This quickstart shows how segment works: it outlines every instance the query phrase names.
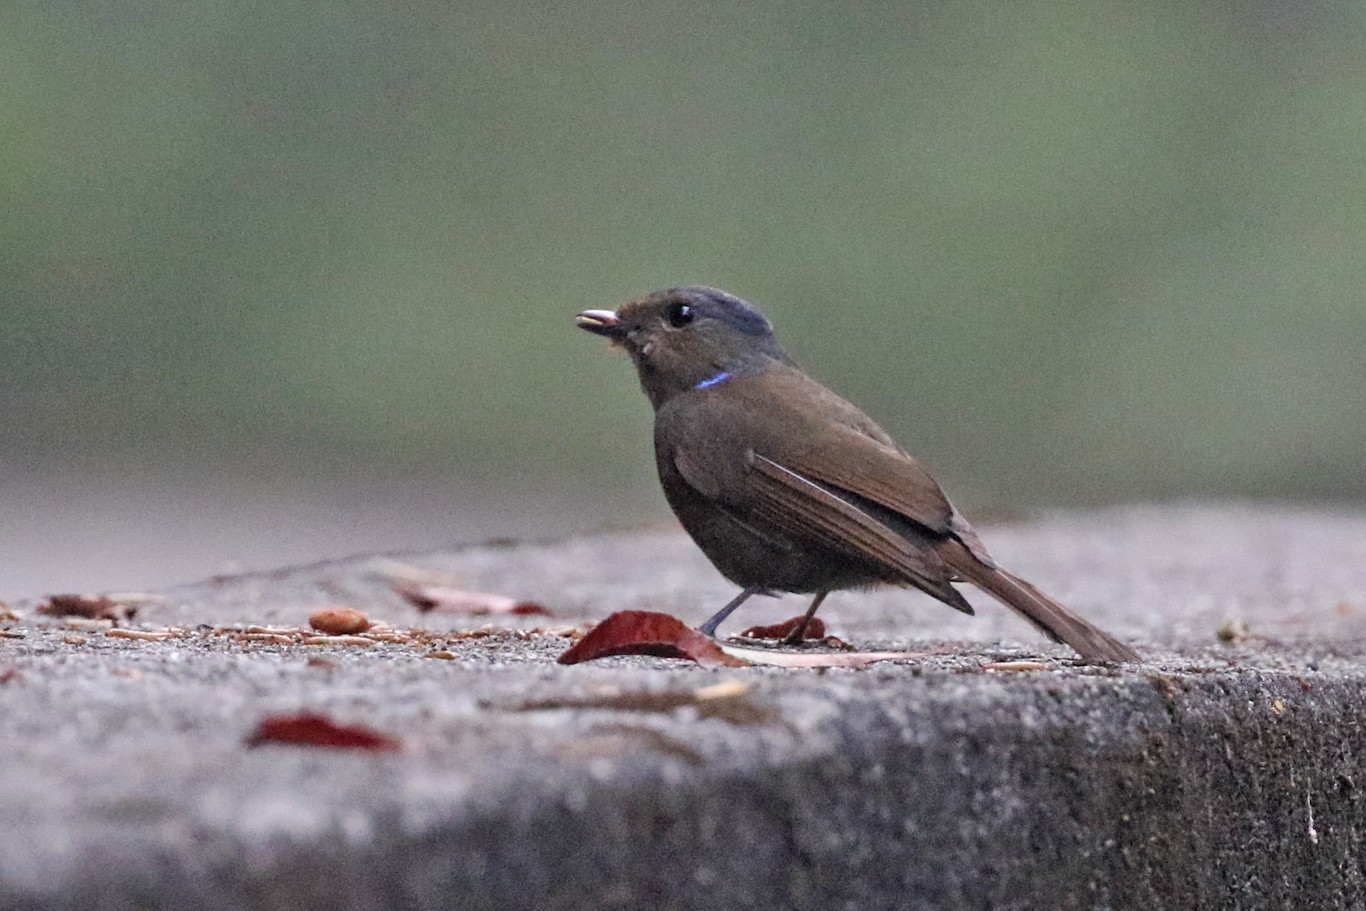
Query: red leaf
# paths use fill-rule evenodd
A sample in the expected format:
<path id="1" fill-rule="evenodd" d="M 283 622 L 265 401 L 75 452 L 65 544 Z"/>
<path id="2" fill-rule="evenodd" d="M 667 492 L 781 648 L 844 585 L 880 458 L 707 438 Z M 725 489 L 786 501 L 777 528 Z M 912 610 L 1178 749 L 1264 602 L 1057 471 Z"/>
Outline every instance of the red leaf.
<path id="1" fill-rule="evenodd" d="M 266 716 L 246 742 L 251 746 L 267 743 L 278 743 L 335 748 L 352 748 L 376 751 L 398 750 L 400 746 L 399 741 L 362 726 L 337 724 L 322 714 L 305 711 L 293 714 Z"/>
<path id="2" fill-rule="evenodd" d="M 468 614 L 478 616 L 494 614 L 505 614 L 517 616 L 536 615 L 551 616 L 550 610 L 539 604 L 492 593 L 468 591 L 447 586 L 432 585 L 396 579 L 391 582 L 392 589 L 424 613 L 431 611 Z"/>
<path id="3" fill-rule="evenodd" d="M 757 626 L 746 629 L 740 633 L 741 637 L 753 639 L 783 640 L 793 633 L 802 621 L 803 616 L 796 616 L 780 623 L 766 626 Z M 825 638 L 826 634 L 825 624 L 821 618 L 815 617 L 808 623 L 803 635 L 803 640 L 816 640 Z"/>
<path id="4" fill-rule="evenodd" d="M 663 613 L 644 611 L 622 611 L 613 613 L 562 654 L 557 661 L 562 664 L 571 664 L 617 655 L 642 655 L 693 660 L 704 666 L 748 666 L 749 661 L 727 655 L 714 640 L 688 627 L 675 617 Z"/>

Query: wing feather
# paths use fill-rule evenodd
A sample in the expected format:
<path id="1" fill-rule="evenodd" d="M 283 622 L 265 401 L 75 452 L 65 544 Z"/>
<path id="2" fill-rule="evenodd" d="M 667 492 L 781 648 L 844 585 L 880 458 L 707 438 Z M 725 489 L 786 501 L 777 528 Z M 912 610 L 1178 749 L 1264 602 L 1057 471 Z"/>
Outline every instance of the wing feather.
<path id="1" fill-rule="evenodd" d="M 838 427 L 826 430 L 837 438 L 819 446 L 802 446 L 784 455 L 782 460 L 786 466 L 804 476 L 874 502 L 940 535 L 950 532 L 954 509 L 939 486 L 919 462 L 904 452 L 881 443 L 850 428 Z"/>
<path id="2" fill-rule="evenodd" d="M 972 613 L 971 607 L 948 582 L 954 573 L 933 549 L 920 547 L 858 505 L 826 487 L 766 457 L 756 454 L 753 463 L 752 486 L 754 501 L 750 506 L 768 521 L 797 533 L 816 537 L 826 546 L 883 567 L 916 587 L 965 612 Z"/>

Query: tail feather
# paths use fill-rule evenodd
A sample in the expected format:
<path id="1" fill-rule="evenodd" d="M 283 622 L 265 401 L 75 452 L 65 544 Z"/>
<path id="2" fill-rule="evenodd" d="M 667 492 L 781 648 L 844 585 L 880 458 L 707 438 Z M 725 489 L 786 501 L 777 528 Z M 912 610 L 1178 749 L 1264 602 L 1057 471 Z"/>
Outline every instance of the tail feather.
<path id="1" fill-rule="evenodd" d="M 1132 648 L 1080 617 L 1024 580 L 1003 569 L 983 564 L 961 543 L 950 539 L 936 548 L 946 563 L 965 580 L 986 591 L 1029 621 L 1051 639 L 1069 646 L 1086 660 L 1113 663 L 1136 663 L 1142 660 Z"/>

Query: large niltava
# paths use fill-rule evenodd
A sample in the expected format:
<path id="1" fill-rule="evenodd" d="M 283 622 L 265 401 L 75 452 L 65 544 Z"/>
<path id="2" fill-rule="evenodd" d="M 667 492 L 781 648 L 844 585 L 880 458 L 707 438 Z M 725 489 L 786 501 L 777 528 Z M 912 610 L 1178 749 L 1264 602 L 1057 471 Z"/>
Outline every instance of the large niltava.
<path id="1" fill-rule="evenodd" d="M 657 469 L 666 497 L 682 525 L 719 571 L 743 590 L 700 628 L 708 634 L 753 594 L 814 593 L 802 629 L 831 591 L 885 583 L 914 587 L 967 614 L 974 611 L 952 583 L 969 581 L 1015 610 L 1053 640 L 1067 644 L 1090 662 L 1138 662 L 1132 649 L 993 562 L 980 540 L 925 469 L 864 413 L 800 371 L 778 343 L 766 318 L 750 304 L 726 292 L 699 285 L 659 291 L 613 311 L 588 309 L 577 316 L 577 326 L 621 344 L 635 364 L 642 387 L 654 408 Z"/>

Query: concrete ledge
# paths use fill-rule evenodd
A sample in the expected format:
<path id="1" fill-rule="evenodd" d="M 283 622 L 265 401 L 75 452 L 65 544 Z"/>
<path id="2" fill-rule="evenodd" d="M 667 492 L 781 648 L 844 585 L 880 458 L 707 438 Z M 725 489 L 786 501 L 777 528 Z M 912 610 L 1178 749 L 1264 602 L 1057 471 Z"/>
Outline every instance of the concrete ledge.
<path id="1" fill-rule="evenodd" d="M 1248 507 L 1116 510 L 985 530 L 999 559 L 1137 644 L 1151 663 L 1121 671 L 1081 667 L 983 598 L 981 618 L 968 619 L 903 592 L 832 597 L 836 631 L 869 647 L 953 647 L 946 655 L 859 671 L 723 670 L 632 657 L 567 668 L 552 663 L 564 639 L 508 633 L 449 642 L 458 660 L 432 660 L 399 645 L 326 652 L 297 646 L 245 647 L 208 634 L 157 644 L 72 632 L 18 604 L 21 639 L 0 639 L 0 746 L 0 908 L 542 908 L 1358 908 L 1366 899 L 1366 737 L 1361 722 L 1366 686 L 1366 515 Z M 662 531 L 404 557 L 406 563 L 457 574 L 464 585 L 542 600 L 568 623 L 633 606 L 699 619 L 729 590 L 678 535 Z M 387 591 L 376 557 L 179 588 L 137 620 L 155 624 L 302 623 L 314 604 L 344 600 L 396 625 L 470 627 L 480 621 L 418 615 Z M 401 752 L 373 754 L 243 744 L 264 713 L 311 708 L 400 737 Z M 719 702 L 694 700 L 697 689 L 736 679 L 751 687 Z M 795 613 L 793 600 L 745 615 L 756 622 Z M 1249 637 L 1221 644 L 1215 632 L 1235 618 Z M 1026 658 L 1045 668 L 1004 672 L 983 666 Z"/>

